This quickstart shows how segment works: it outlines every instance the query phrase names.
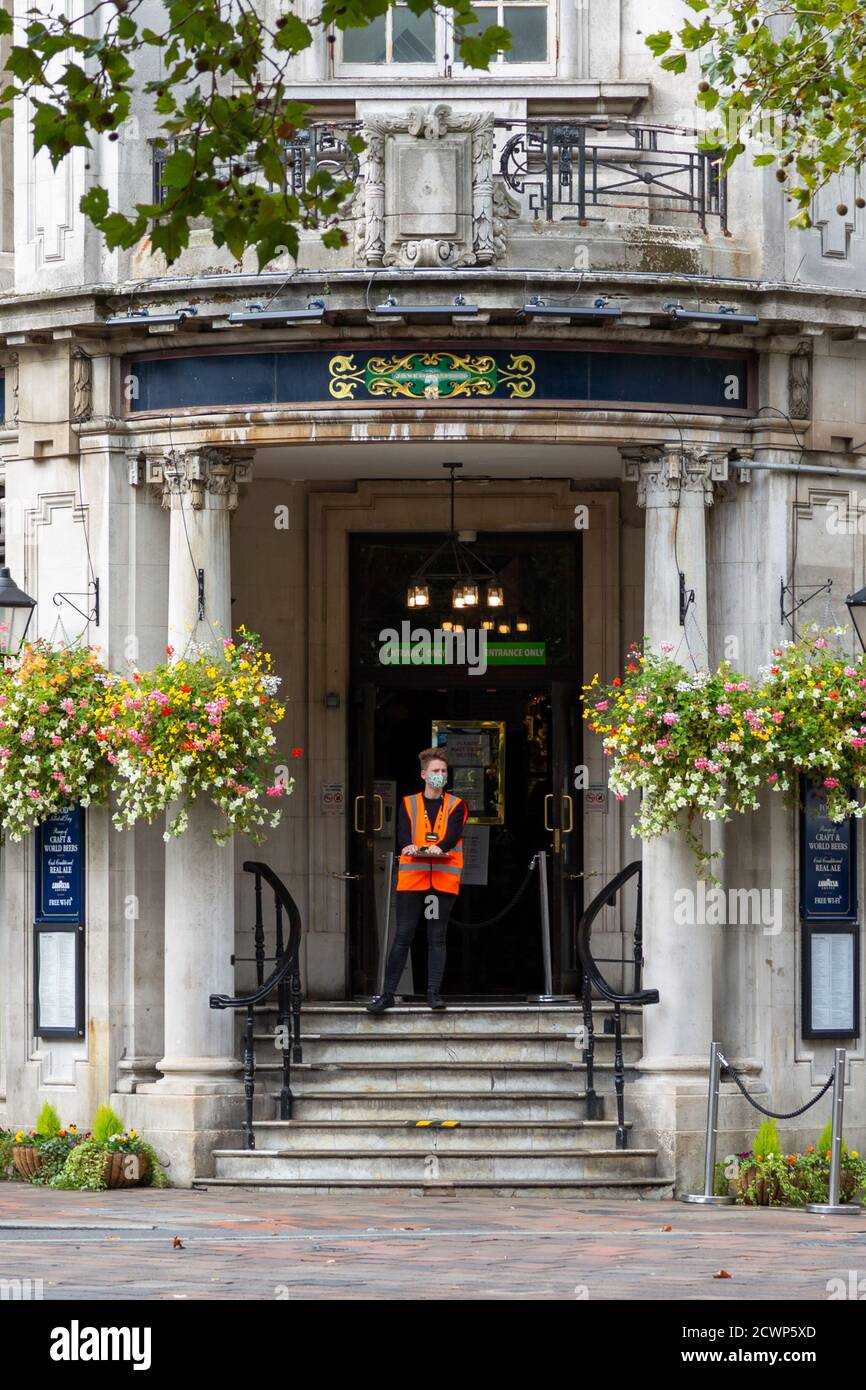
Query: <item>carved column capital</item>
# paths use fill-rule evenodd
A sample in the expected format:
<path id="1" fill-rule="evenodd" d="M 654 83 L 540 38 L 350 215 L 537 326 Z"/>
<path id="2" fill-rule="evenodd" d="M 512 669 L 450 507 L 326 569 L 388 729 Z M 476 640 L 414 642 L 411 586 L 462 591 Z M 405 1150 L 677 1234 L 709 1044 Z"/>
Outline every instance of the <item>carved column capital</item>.
<path id="1" fill-rule="evenodd" d="M 678 506 L 684 498 L 699 495 L 706 507 L 713 504 L 713 484 L 728 480 L 728 451 L 706 451 L 697 446 L 688 447 L 677 443 L 639 453 L 621 451 L 624 467 L 623 475 L 626 480 L 636 482 L 638 486 L 638 506 L 645 507 Z"/>
<path id="2" fill-rule="evenodd" d="M 185 449 L 165 450 L 162 456 L 145 454 L 145 478 L 148 483 L 160 485 L 162 489 L 162 505 L 168 511 L 172 505 L 172 499 L 188 497 L 191 508 L 196 511 L 205 508 L 235 510 L 238 504 L 238 484 L 252 480 L 252 454 L 231 453 L 209 446 L 197 446 Z"/>

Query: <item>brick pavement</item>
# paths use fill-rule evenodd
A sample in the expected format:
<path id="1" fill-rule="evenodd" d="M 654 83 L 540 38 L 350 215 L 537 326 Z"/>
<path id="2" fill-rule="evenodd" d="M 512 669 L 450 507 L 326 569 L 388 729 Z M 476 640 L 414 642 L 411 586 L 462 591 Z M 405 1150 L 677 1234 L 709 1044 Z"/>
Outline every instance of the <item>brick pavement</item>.
<path id="1" fill-rule="evenodd" d="M 705 1209 L 667 1201 L 590 1200 L 563 1196 L 431 1193 L 422 1196 L 377 1194 L 302 1195 L 288 1191 L 190 1190 L 63 1193 L 5 1181 L 0 1187 L 0 1279 L 43 1279 L 44 1299 L 256 1299 L 427 1300 L 432 1299 L 825 1300 L 828 1280 L 856 1273 L 866 1294 L 866 1216 L 818 1217 L 791 1210 Z M 712 1279 L 721 1266 L 732 1274 L 729 1280 Z M 175 1235 L 182 1239 L 183 1249 L 172 1248 Z"/>

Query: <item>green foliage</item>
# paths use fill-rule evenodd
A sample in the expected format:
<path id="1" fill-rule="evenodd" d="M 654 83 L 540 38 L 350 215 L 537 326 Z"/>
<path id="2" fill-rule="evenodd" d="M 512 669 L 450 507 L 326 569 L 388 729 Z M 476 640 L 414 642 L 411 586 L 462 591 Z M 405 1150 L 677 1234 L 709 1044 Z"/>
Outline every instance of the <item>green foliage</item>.
<path id="1" fill-rule="evenodd" d="M 756 163 L 778 162 L 777 178 L 797 210 L 789 222 L 802 229 L 811 226 L 809 207 L 816 193 L 843 170 L 860 168 L 866 158 L 866 0 L 720 0 L 685 0 L 689 8 L 701 17 L 698 25 L 684 18 L 676 35 L 666 30 L 645 36 L 645 42 L 664 69 L 684 72 L 689 54 L 698 54 L 701 74 L 696 97 L 699 107 L 717 112 L 717 127 L 705 146 L 725 149 L 723 167 L 727 170 L 746 148 L 742 137 L 747 133 L 765 146 Z M 845 216 L 850 209 L 840 202 L 836 212 Z M 866 206 L 858 196 L 856 206 Z"/>
<path id="2" fill-rule="evenodd" d="M 14 1142 L 14 1132 L 10 1130 L 0 1129 L 0 1181 L 10 1178 L 12 1174 L 12 1150 Z"/>
<path id="3" fill-rule="evenodd" d="M 298 245 L 298 228 L 322 227 L 332 246 L 339 230 L 328 225 L 352 191 L 350 183 L 319 169 L 316 187 L 297 192 L 292 186 L 292 159 L 285 159 L 284 146 L 303 123 L 306 108 L 292 99 L 289 77 L 294 57 L 312 44 L 316 30 L 362 28 L 389 9 L 394 0 L 321 0 L 318 11 L 302 18 L 287 5 L 272 24 L 269 11 L 243 3 L 227 6 L 220 0 L 161 0 L 161 6 L 140 0 L 113 0 L 113 9 L 99 5 L 95 24 L 89 10 L 78 17 L 27 10 L 5 63 L 6 86 L 0 92 L 0 121 L 10 116 L 15 97 L 28 97 L 32 106 L 34 150 L 45 149 L 55 167 L 77 147 L 90 151 L 101 136 L 115 141 L 130 112 L 133 92 L 149 106 L 148 124 L 167 148 L 180 141 L 183 157 L 172 154 L 166 198 L 161 204 L 137 203 L 130 213 L 110 209 L 107 189 L 95 184 L 82 197 L 79 208 L 104 235 L 108 248 L 131 247 L 144 238 L 171 263 L 188 244 L 192 219 L 208 221 L 215 242 L 240 259 L 248 248 L 255 248 L 260 266 Z M 454 51 L 468 67 L 485 70 L 496 53 L 512 47 L 509 32 L 494 24 L 483 29 L 468 0 L 407 0 L 414 15 L 448 10 Z M 0 9 L 0 35 L 12 35 L 11 14 Z M 142 83 L 140 71 L 155 68 L 159 74 Z M 151 25 L 140 22 L 146 10 Z"/>
<path id="4" fill-rule="evenodd" d="M 104 1142 L 112 1135 L 123 1132 L 124 1128 L 123 1122 L 108 1105 L 99 1105 L 92 1131 L 92 1139 L 97 1142 Z"/>
<path id="5" fill-rule="evenodd" d="M 105 1171 L 107 1159 L 112 1151 L 109 1138 L 102 1140 L 92 1138 L 84 1141 L 71 1150 L 63 1168 L 51 1177 L 50 1185 L 56 1189 L 101 1191 L 106 1189 Z M 128 1151 L 148 1156 L 149 1167 L 141 1185 L 166 1189 L 170 1184 L 152 1146 L 143 1140 L 137 1139 Z M 108 1111 L 108 1106 L 99 1109 Z"/>
<path id="6" fill-rule="evenodd" d="M 36 1126 L 37 1134 L 43 1139 L 52 1139 L 60 1133 L 62 1127 L 59 1116 L 56 1110 L 50 1103 L 46 1101 L 39 1113 Z"/>
<path id="7" fill-rule="evenodd" d="M 816 1147 L 818 1155 L 825 1156 L 831 1152 L 832 1140 L 832 1121 L 828 1120 L 818 1139 Z M 843 1135 L 841 1143 L 841 1152 L 843 1156 L 849 1152 Z"/>
<path id="8" fill-rule="evenodd" d="M 770 1119 L 765 1119 L 760 1125 L 753 1142 L 752 1148 L 755 1155 L 765 1157 L 772 1154 L 778 1155 L 781 1151 L 781 1145 L 775 1121 Z"/>

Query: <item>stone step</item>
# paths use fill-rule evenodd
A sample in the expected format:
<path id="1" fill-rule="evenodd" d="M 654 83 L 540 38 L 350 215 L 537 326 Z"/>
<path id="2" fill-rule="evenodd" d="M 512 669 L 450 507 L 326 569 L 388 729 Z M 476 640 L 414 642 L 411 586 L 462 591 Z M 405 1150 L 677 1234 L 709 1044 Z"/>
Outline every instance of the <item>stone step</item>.
<path id="1" fill-rule="evenodd" d="M 391 1182 L 454 1182 L 472 1179 L 503 1183 L 546 1179 L 604 1181 L 606 1177 L 656 1177 L 656 1149 L 580 1149 L 574 1146 L 538 1151 L 515 1149 L 447 1150 L 403 1147 L 384 1151 L 347 1149 L 338 1152 L 313 1149 L 272 1150 L 214 1149 L 215 1173 L 216 1178 L 245 1179 L 315 1180 L 323 1182 L 349 1178 L 387 1184 Z"/>
<path id="2" fill-rule="evenodd" d="M 449 1060 L 414 1062 L 388 1061 L 294 1064 L 291 1070 L 291 1088 L 296 1095 L 303 1096 L 308 1090 L 321 1094 L 335 1092 L 366 1094 L 425 1092 L 431 1095 L 485 1091 L 508 1095 L 543 1092 L 571 1098 L 585 1090 L 585 1066 L 579 1063 L 555 1062 L 513 1062 L 485 1065 L 477 1061 L 457 1062 Z M 257 1089 L 278 1090 L 281 1067 L 278 1061 L 268 1061 L 256 1067 Z M 613 1063 L 595 1063 L 595 1086 L 597 1091 L 609 1093 L 613 1090 Z M 632 1085 L 637 1075 L 633 1068 L 625 1067 L 626 1086 Z"/>
<path id="3" fill-rule="evenodd" d="M 428 1032 L 433 1021 L 438 1032 L 475 1033 L 572 1033 L 584 1022 L 580 1004 L 549 1006 L 530 1005 L 486 1006 L 449 1004 L 445 1012 L 432 1013 L 424 1003 L 396 1005 L 381 1015 L 372 1015 L 360 1004 L 312 1004 L 303 1004 L 301 1012 L 301 1034 L 369 1033 L 380 1036 L 386 1033 Z M 277 1023 L 277 1009 L 270 1004 L 255 1009 L 256 1032 L 273 1034 Z M 597 1038 L 602 1036 L 605 1020 L 612 1020 L 612 1005 L 595 1004 L 593 1008 L 594 1026 Z M 638 1008 L 623 1011 L 624 1024 L 630 1034 L 640 1034 L 641 1012 Z M 243 1025 L 243 1011 L 238 1011 L 239 1026 Z"/>
<path id="4" fill-rule="evenodd" d="M 402 1120 L 416 1118 L 454 1118 L 462 1120 L 492 1120 L 521 1122 L 582 1119 L 585 1111 L 585 1094 L 581 1091 L 560 1095 L 554 1093 L 530 1092 L 525 1094 L 484 1091 L 463 1091 L 443 1096 L 441 1092 L 366 1092 L 306 1090 L 293 1098 L 293 1118 L 306 1121 L 353 1120 Z M 276 1092 L 267 1118 L 276 1114 Z"/>
<path id="5" fill-rule="evenodd" d="M 377 1034 L 369 1033 L 301 1035 L 304 1062 L 311 1064 L 364 1062 L 368 1060 L 425 1063 L 445 1062 L 512 1063 L 531 1062 L 546 1063 L 582 1061 L 583 1040 L 566 1034 L 512 1033 L 487 1034 L 447 1032 L 443 1034 L 434 1027 L 425 1032 Z M 273 1035 L 262 1033 L 255 1037 L 257 1062 L 268 1062 L 278 1052 Z M 628 1034 L 623 1039 L 623 1054 L 626 1062 L 635 1063 L 640 1057 L 643 1045 L 640 1035 Z M 597 1058 L 613 1062 L 614 1038 L 598 1034 L 595 1052 Z"/>
<path id="6" fill-rule="evenodd" d="M 363 1120 L 305 1121 L 294 1119 L 289 1121 L 275 1120 L 255 1122 L 256 1150 L 287 1152 L 302 1149 L 307 1150 L 388 1152 L 394 1149 L 419 1150 L 426 1152 L 449 1153 L 470 1150 L 494 1152 L 501 1150 L 536 1152 L 574 1147 L 583 1150 L 609 1149 L 615 1146 L 616 1125 L 614 1121 L 557 1120 L 551 1121 L 461 1121 L 453 1127 L 442 1128 L 400 1120 Z M 441 1108 L 439 1118 L 450 1118 L 450 1112 Z"/>
<path id="7" fill-rule="evenodd" d="M 585 1200 L 665 1200 L 673 1198 L 673 1184 L 670 1178 L 654 1177 L 609 1176 L 602 1179 L 524 1179 L 514 1182 L 483 1179 L 460 1179 L 448 1181 L 414 1180 L 391 1180 L 384 1182 L 367 1179 L 347 1178 L 329 1180 L 243 1177 L 202 1177 L 193 1178 L 192 1186 L 199 1190 L 231 1187 L 267 1190 L 284 1189 L 303 1192 L 309 1195 L 335 1195 L 351 1191 L 382 1193 L 392 1191 L 407 1195 L 428 1196 L 434 1194 L 446 1196 L 467 1190 L 502 1197 L 578 1195 Z"/>

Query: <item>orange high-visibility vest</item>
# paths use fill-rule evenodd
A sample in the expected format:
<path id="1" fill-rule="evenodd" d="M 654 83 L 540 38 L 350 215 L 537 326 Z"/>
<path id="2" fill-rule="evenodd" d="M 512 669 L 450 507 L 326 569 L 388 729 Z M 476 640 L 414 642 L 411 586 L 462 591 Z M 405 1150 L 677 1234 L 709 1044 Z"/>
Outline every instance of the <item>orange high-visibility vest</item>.
<path id="1" fill-rule="evenodd" d="M 423 891 L 432 889 L 453 894 L 458 894 L 463 866 L 463 843 L 461 837 L 441 864 L 431 860 L 419 864 L 415 857 L 399 854 L 397 891 Z M 412 831 L 412 844 L 426 848 L 427 820 L 422 792 L 403 798 Z M 445 791 L 433 829 L 439 842 L 444 837 L 451 811 L 461 799 Z"/>

